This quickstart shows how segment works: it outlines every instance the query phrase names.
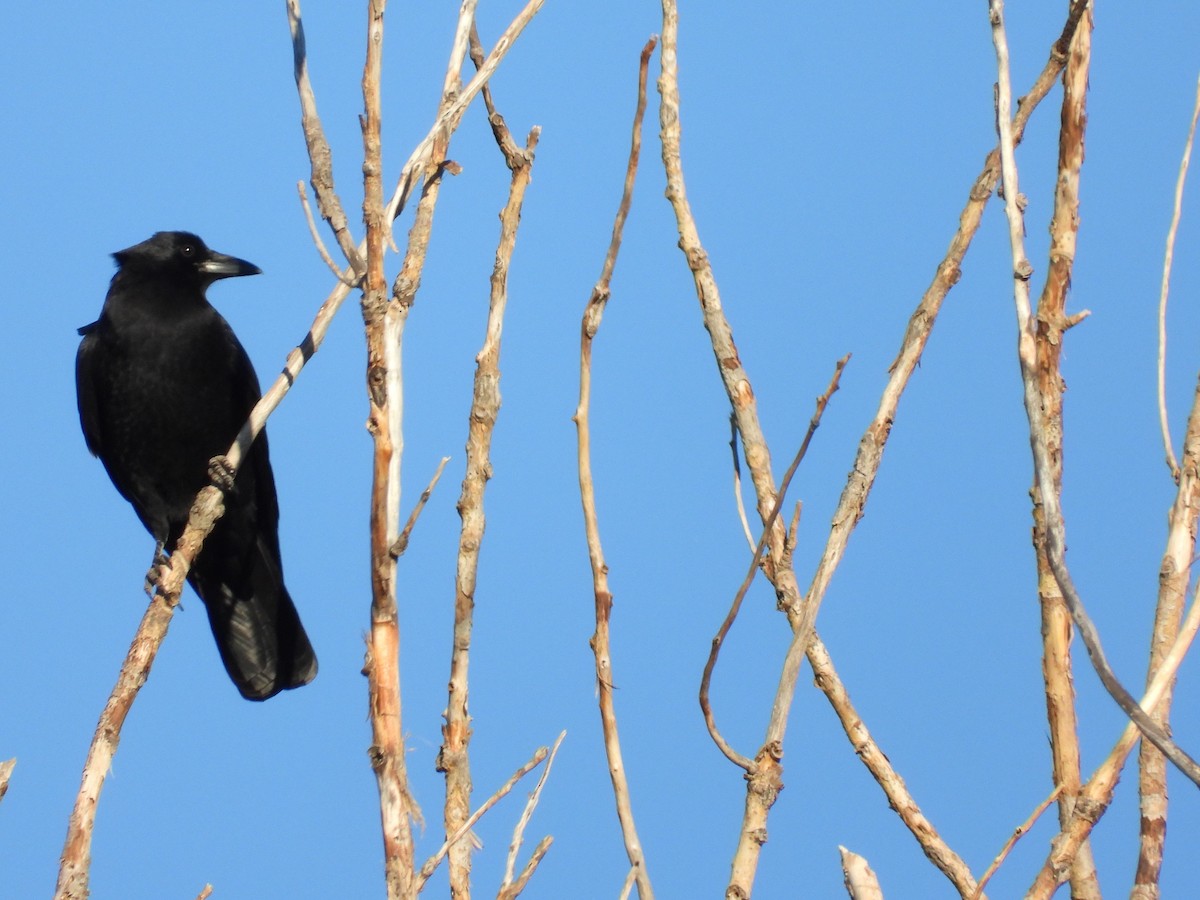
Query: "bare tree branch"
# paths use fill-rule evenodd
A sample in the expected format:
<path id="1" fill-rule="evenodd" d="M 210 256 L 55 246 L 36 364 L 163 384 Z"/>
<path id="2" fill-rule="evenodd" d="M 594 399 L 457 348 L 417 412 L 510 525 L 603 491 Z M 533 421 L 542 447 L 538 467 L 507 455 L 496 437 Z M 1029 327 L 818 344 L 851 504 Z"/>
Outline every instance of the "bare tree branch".
<path id="1" fill-rule="evenodd" d="M 1051 239 L 1048 274 L 1038 304 L 1034 350 L 1036 359 L 1034 383 L 1044 415 L 1044 439 L 1051 464 L 1049 483 L 1033 482 L 1033 534 L 1043 641 L 1043 668 L 1054 784 L 1059 785 L 1059 825 L 1067 823 L 1080 787 L 1080 755 L 1070 649 L 1072 620 L 1048 560 L 1042 491 L 1053 491 L 1061 504 L 1063 460 L 1063 394 L 1066 386 L 1059 367 L 1065 333 L 1071 325 L 1066 313 L 1066 298 L 1072 275 L 1079 223 L 1079 183 L 1083 158 L 1092 17 L 1090 8 L 1084 12 L 1069 48 L 1063 79 L 1063 93 L 1055 199 L 1050 229 Z M 1100 892 L 1089 844 L 1083 844 L 1072 867 L 1072 893 L 1075 900 L 1099 900 Z"/>
<path id="2" fill-rule="evenodd" d="M 1158 398 L 1160 422 L 1167 463 L 1174 478 L 1179 479 L 1179 465 L 1176 459 L 1171 438 L 1166 400 L 1165 373 L 1166 345 L 1166 311 L 1175 242 L 1182 210 L 1182 197 L 1198 120 L 1200 116 L 1200 79 L 1198 79 L 1196 98 L 1175 188 L 1172 217 L 1166 241 L 1158 316 Z"/>
<path id="3" fill-rule="evenodd" d="M 855 754 L 883 789 L 889 804 L 916 839 L 928 859 L 951 881 L 962 896 L 971 896 L 978 888 L 969 867 L 962 858 L 949 847 L 922 811 L 886 754 L 879 746 L 854 706 L 845 687 L 835 669 L 831 658 L 818 633 L 814 632 L 807 656 L 812 666 L 816 685 L 825 695 L 838 718 Z"/>
<path id="4" fill-rule="evenodd" d="M 397 540 L 392 546 L 391 551 L 392 555 L 398 559 L 406 552 L 414 528 L 419 515 L 430 498 L 450 457 L 442 457 L 430 481 L 421 494 Z"/>
<path id="5" fill-rule="evenodd" d="M 91 842 L 99 796 L 117 748 L 123 723 L 148 675 L 168 628 L 188 571 L 215 523 L 225 513 L 221 488 L 211 485 L 201 490 L 190 511 L 188 524 L 173 550 L 133 640 L 112 692 L 101 714 L 85 762 L 80 788 L 68 824 L 68 830 L 60 865 L 55 900 L 86 900 L 89 892 Z M 236 474 L 236 467 L 225 465 L 224 469 L 230 483 Z"/>
<path id="6" fill-rule="evenodd" d="M 766 741 L 755 759 L 755 771 L 748 780 L 746 808 L 729 891 L 749 893 L 769 809 L 781 787 L 780 742 L 795 679 L 806 650 L 821 600 L 862 511 L 877 472 L 900 396 L 921 355 L 943 299 L 958 277 L 962 258 L 979 223 L 984 205 L 994 189 L 999 172 L 999 151 L 994 151 L 976 183 L 949 251 L 911 321 L 877 413 L 862 441 L 835 516 L 833 529 L 803 604 L 793 574 L 771 565 L 785 545 L 780 524 L 771 539 L 767 573 L 793 628 L 793 639 L 787 655 Z M 721 310 L 720 296 L 688 206 L 679 153 L 679 110 L 676 50 L 677 14 L 674 2 L 663 0 L 663 73 L 660 81 L 663 154 L 668 183 L 667 196 L 672 203 L 680 230 L 680 244 L 691 268 L 722 378 L 737 418 L 762 517 L 768 517 L 774 494 L 767 450 L 757 420 L 753 393 Z M 1074 7 L 1045 69 L 1023 104 L 1013 125 L 1019 135 L 1033 108 L 1051 88 L 1066 59 L 1066 49 L 1083 9 Z"/>
<path id="7" fill-rule="evenodd" d="M 501 402 L 499 365 L 504 314 L 508 298 L 507 281 L 525 194 L 531 179 L 535 149 L 541 129 L 533 128 L 523 149 L 507 160 L 512 172 L 508 200 L 501 214 L 501 231 L 491 278 L 490 299 L 484 343 L 477 356 L 466 448 L 466 467 L 458 507 L 461 523 L 455 583 L 454 620 L 448 698 L 437 767 L 446 777 L 444 816 L 446 832 L 451 834 L 459 828 L 469 812 L 471 785 L 468 749 L 471 735 L 468 707 L 468 679 L 474 603 L 480 552 L 485 531 L 484 492 L 492 471 L 490 448 Z M 450 850 L 450 876 L 452 895 L 465 900 L 470 894 L 471 843 L 462 841 Z"/>
<path id="8" fill-rule="evenodd" d="M 981 877 L 975 890 L 969 896 L 971 900 L 981 900 L 985 886 L 1009 855 L 1016 844 L 1032 827 L 1037 820 L 1064 791 L 1064 785 L 1058 784 L 1049 796 L 1042 801 L 1025 821 L 1015 829 L 991 864 Z"/>
<path id="9" fill-rule="evenodd" d="M 586 304 L 581 325 L 580 378 L 579 402 L 573 419 L 577 427 L 579 482 L 595 602 L 595 630 L 590 642 L 595 658 L 598 700 L 605 750 L 624 844 L 642 900 L 651 900 L 654 895 L 642 846 L 637 833 L 619 737 L 613 693 L 614 686 L 610 644 L 610 623 L 612 599 L 600 536 L 590 453 L 590 410 L 592 345 L 610 294 L 610 285 L 620 247 L 624 224 L 630 210 L 640 154 L 642 124 L 646 103 L 646 85 L 649 60 L 658 40 L 652 36 L 642 50 L 639 65 L 637 101 L 632 130 L 631 145 L 622 194 L 601 274 Z"/>
<path id="10" fill-rule="evenodd" d="M 729 324 L 724 314 L 719 289 L 688 202 L 682 166 L 677 46 L 678 16 L 676 0 L 663 0 L 660 93 L 660 134 L 667 184 L 666 195 L 673 208 L 680 237 L 679 246 L 687 260 L 722 382 L 737 421 L 755 493 L 770 552 L 763 560 L 764 573 L 775 589 L 780 607 L 793 613 L 800 608 L 801 598 L 794 571 L 785 562 L 786 529 L 772 510 L 776 503 L 774 477 L 771 470 L 770 454 L 757 413 L 757 405 L 749 377 L 740 360 Z M 784 677 L 768 727 L 766 740 L 748 771 L 745 808 L 726 895 L 749 897 L 766 828 L 767 815 L 782 787 L 782 739 L 791 698 L 787 693 L 788 679 Z"/>
<path id="11" fill-rule="evenodd" d="M 366 227 L 365 277 L 361 303 L 367 348 L 368 429 L 373 438 L 374 454 L 370 509 L 370 575 L 372 599 L 368 640 L 364 670 L 368 679 L 368 706 L 373 740 L 368 752 L 379 790 L 386 887 L 389 900 L 415 896 L 414 853 L 411 819 L 416 816 L 407 781 L 399 683 L 399 634 L 395 579 L 396 559 L 390 551 L 397 540 L 401 447 L 397 439 L 403 391 L 398 357 L 400 336 L 388 311 L 388 296 L 384 262 L 390 219 L 385 217 L 382 187 L 380 90 L 385 0 L 368 0 L 366 55 L 362 84 L 364 111 L 362 118 L 364 191 L 363 216 Z"/>
<path id="12" fill-rule="evenodd" d="M 359 282 L 346 276 L 332 258 L 320 236 L 308 199 L 307 194 L 303 181 L 297 181 L 297 187 L 299 196 L 312 239 L 320 257 L 337 279 L 353 289 Z"/>

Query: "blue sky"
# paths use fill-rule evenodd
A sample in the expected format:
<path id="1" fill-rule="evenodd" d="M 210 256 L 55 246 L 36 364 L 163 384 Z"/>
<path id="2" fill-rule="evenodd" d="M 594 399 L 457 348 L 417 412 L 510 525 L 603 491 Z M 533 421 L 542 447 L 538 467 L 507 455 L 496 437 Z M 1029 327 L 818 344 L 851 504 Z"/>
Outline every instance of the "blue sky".
<path id="1" fill-rule="evenodd" d="M 117 251 L 163 229 L 193 229 L 215 248 L 256 262 L 263 276 L 215 285 L 210 295 L 270 381 L 331 285 L 297 205 L 295 181 L 307 178 L 283 4 L 214 3 L 7 5 L 0 13 L 6 252 L 0 506 L 0 757 L 20 760 L 0 815 L 0 899 L 48 895 L 89 738 L 145 604 L 140 585 L 153 546 L 81 440 L 74 401 L 75 329 L 98 314 Z M 682 3 L 680 43 L 684 165 L 692 204 L 781 474 L 839 357 L 854 354 L 791 493 L 805 502 L 796 569 L 804 586 L 906 323 L 945 249 L 970 186 L 993 142 L 994 59 L 984 2 L 847 10 L 835 5 Z M 493 80 L 497 104 L 516 135 L 543 128 L 513 265 L 472 659 L 473 777 L 479 801 L 562 728 L 568 733 L 526 840 L 556 839 L 525 897 L 615 897 L 627 870 L 607 781 L 594 695 L 591 590 L 574 467 L 579 317 L 601 265 L 624 174 L 639 48 L 661 25 L 656 3 L 562 4 L 549 0 Z M 1032 472 L 1017 368 L 1006 224 L 993 203 L 901 405 L 876 488 L 823 606 L 818 627 L 864 719 L 942 836 L 979 872 L 1050 789 L 1028 493 Z M 129 720 L 97 814 L 93 897 L 192 897 L 209 881 L 221 900 L 382 896 L 382 861 L 361 664 L 369 603 L 366 530 L 371 447 L 364 426 L 362 321 L 352 300 L 270 425 L 287 579 L 322 663 L 315 683 L 261 705 L 241 701 L 220 666 L 199 600 L 189 593 Z M 741 815 L 744 781 L 707 739 L 694 696 L 709 643 L 745 570 L 747 553 L 732 503 L 727 408 L 664 192 L 652 91 L 641 174 L 595 359 L 592 431 L 599 510 L 611 577 L 617 706 L 637 821 L 659 897 L 714 896 L 724 885 Z M 1068 308 L 1094 314 L 1066 338 L 1066 508 L 1070 566 L 1119 676 L 1132 688 L 1141 681 L 1172 484 L 1164 463 L 1154 396 L 1155 319 L 1164 235 L 1199 67 L 1200 11 L 1190 3 L 1102 6 L 1096 23 L 1078 261 Z M 474 356 L 482 340 L 491 267 L 508 176 L 479 106 L 470 110 L 449 152 L 465 169 L 444 185 L 422 287 L 406 335 L 405 511 L 444 454 L 452 459 L 399 568 L 405 729 L 414 791 L 427 817 L 419 858 L 439 847 L 441 779 L 434 771 L 448 669 L 459 490 Z M 806 673 L 791 715 L 784 782 L 758 872 L 757 897 L 839 896 L 838 843 L 868 857 L 890 899 L 952 896 L 858 761 Z M 391 4 L 385 41 L 384 162 L 392 178 L 434 115 L 457 4 Z M 312 76 L 351 222 L 360 201 L 363 9 L 311 2 L 304 7 Z M 766 587 L 754 586 L 714 679 L 714 704 L 727 738 L 746 754 L 759 744 L 789 632 Z M 1200 366 L 1196 202 L 1187 199 L 1176 257 L 1167 380 L 1173 429 L 1180 436 Z M 1044 270 L 1060 96 L 1056 90 L 1037 112 L 1019 156 L 1036 290 Z M 1128 891 L 1136 858 L 1136 780 L 1130 769 L 1093 841 L 1105 890 Z M 1043 65 L 1067 4 L 1008 3 L 1015 90 L 1022 94 Z M 1164 895 L 1195 886 L 1200 809 L 1193 786 L 1174 776 Z M 1086 771 L 1106 756 L 1123 723 L 1080 651 L 1075 664 Z M 480 823 L 475 891 L 493 894 L 528 783 Z M 1054 831 L 1050 815 L 1023 840 L 992 884 L 992 897 L 1016 896 L 1030 883 Z M 1196 662 L 1183 666 L 1173 727 L 1183 747 L 1200 748 Z M 478 20 L 488 45 L 520 5 L 483 3 Z"/>

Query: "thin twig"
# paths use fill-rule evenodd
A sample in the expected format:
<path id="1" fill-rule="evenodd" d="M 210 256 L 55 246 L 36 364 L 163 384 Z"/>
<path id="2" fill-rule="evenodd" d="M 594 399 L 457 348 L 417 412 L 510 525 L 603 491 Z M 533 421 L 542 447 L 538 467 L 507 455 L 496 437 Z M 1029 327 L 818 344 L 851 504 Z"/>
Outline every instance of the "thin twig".
<path id="1" fill-rule="evenodd" d="M 205 886 L 197 896 L 196 900 L 207 900 L 212 894 L 214 890 L 212 884 L 206 884 Z"/>
<path id="2" fill-rule="evenodd" d="M 391 553 L 398 560 L 407 550 L 413 529 L 419 516 L 437 484 L 450 457 L 446 456 L 441 459 L 429 483 L 422 492 L 397 540 L 392 546 Z"/>
<path id="3" fill-rule="evenodd" d="M 493 806 L 510 793 L 517 783 L 552 753 L 545 746 L 537 749 L 532 757 L 525 763 L 473 813 L 464 819 L 457 830 L 449 835 L 440 848 L 422 865 L 415 882 L 416 891 L 420 892 L 424 885 L 454 845 L 468 835 L 474 826 Z M 555 751 L 558 745 L 556 741 Z"/>
<path id="4" fill-rule="evenodd" d="M 501 894 L 513 884 L 513 875 L 516 857 L 523 842 L 525 830 L 539 801 L 543 789 L 548 779 L 558 751 L 566 735 L 565 729 L 559 734 L 551 748 L 544 768 L 533 791 L 530 795 L 514 829 L 506 859 L 505 873 L 501 886 Z"/>
<path id="5" fill-rule="evenodd" d="M 1174 479 L 1179 477 L 1179 465 L 1175 456 L 1170 432 L 1166 398 L 1165 376 L 1166 342 L 1166 312 L 1175 241 L 1182 210 L 1182 197 L 1200 111 L 1200 79 L 1198 79 L 1196 98 L 1175 187 L 1172 216 L 1165 247 L 1158 316 L 1158 340 L 1157 379 L 1159 416 L 1167 463 Z"/>
<path id="6" fill-rule="evenodd" d="M 989 9 L 998 67 L 998 114 L 1006 212 L 1012 251 L 1014 296 L 1018 325 L 1018 350 L 1036 477 L 1039 485 L 1050 486 L 1053 482 L 1053 465 L 1045 439 L 1046 425 L 1036 385 L 1035 319 L 1031 312 L 1028 281 L 1033 271 L 1024 251 L 1024 223 L 1021 207 L 1010 112 L 1012 104 L 1007 42 L 1003 18 L 1003 0 L 990 0 Z M 1041 495 L 1047 523 L 1047 558 L 1093 665 L 1107 691 L 1143 733 L 1193 782 L 1200 786 L 1200 765 L 1174 743 L 1164 731 L 1153 721 L 1116 677 L 1106 659 L 1095 626 L 1088 616 L 1064 561 L 1065 525 L 1059 501 L 1052 490 L 1042 490 Z"/>
<path id="7" fill-rule="evenodd" d="M 320 236 L 303 181 L 297 181 L 297 188 L 299 197 L 314 244 L 321 258 L 337 279 L 353 289 L 359 282 L 344 275 L 341 269 L 333 260 Z"/>
<path id="8" fill-rule="evenodd" d="M 711 680 L 722 646 L 739 612 L 743 601 L 759 569 L 763 564 L 763 552 L 779 514 L 792 479 L 806 453 L 826 407 L 834 392 L 838 389 L 841 375 L 850 358 L 848 354 L 836 363 L 834 372 L 826 391 L 816 399 L 816 407 L 801 445 L 794 457 L 775 496 L 774 505 L 763 527 L 762 534 L 753 549 L 747 572 L 735 595 L 729 611 L 712 642 L 700 684 L 699 701 L 706 726 L 713 741 L 729 760 L 750 773 L 754 770 L 754 762 L 736 751 L 725 740 L 716 725 L 709 698 Z"/>
<path id="9" fill-rule="evenodd" d="M 526 191 L 531 180 L 535 151 L 540 129 L 532 128 L 524 150 L 509 162 L 512 173 L 508 198 L 501 215 L 501 228 L 490 284 L 490 299 L 483 345 L 477 354 L 466 446 L 466 468 L 457 507 L 461 521 L 456 567 L 453 634 L 448 693 L 442 744 L 437 759 L 437 770 L 445 774 L 444 824 L 448 834 L 457 830 L 469 812 L 471 788 L 469 746 L 472 732 L 468 710 L 469 669 L 475 591 L 486 522 L 484 503 L 485 486 L 492 473 L 490 450 L 500 407 L 500 358 L 504 316 L 508 299 L 507 283 Z M 470 896 L 471 843 L 463 842 L 451 849 L 449 866 L 452 894 L 457 897 Z"/>
<path id="10" fill-rule="evenodd" d="M 502 117 L 496 109 L 489 85 L 483 84 L 481 92 L 493 134 L 507 161 L 511 161 L 519 155 L 520 147 L 513 138 Z M 478 34 L 477 23 L 472 23 L 470 38 L 469 55 L 478 72 L 485 64 L 485 54 Z"/>
<path id="11" fill-rule="evenodd" d="M 644 47 L 640 56 L 637 99 L 632 131 L 631 145 L 622 194 L 601 273 L 587 301 L 581 322 L 579 402 L 573 419 L 577 427 L 577 460 L 582 508 L 593 583 L 595 627 L 590 643 L 594 653 L 600 715 L 605 749 L 621 831 L 628 859 L 635 872 L 640 898 L 650 900 L 654 896 L 642 846 L 636 828 L 620 743 L 613 693 L 613 677 L 610 642 L 610 623 L 612 599 L 600 536 L 591 463 L 590 417 L 592 345 L 610 295 L 610 285 L 620 247 L 623 230 L 631 205 L 641 147 L 641 131 L 646 103 L 646 84 L 649 60 L 658 40 L 653 36 Z"/>
<path id="12" fill-rule="evenodd" d="M 983 895 L 983 891 L 987 883 L 1012 851 L 1016 844 L 1033 826 L 1037 820 L 1059 797 L 1063 792 L 1064 786 L 1060 784 L 1038 805 L 1027 819 L 1020 825 L 1016 827 L 988 868 L 982 875 L 974 892 L 970 894 L 970 900 L 979 900 Z"/>

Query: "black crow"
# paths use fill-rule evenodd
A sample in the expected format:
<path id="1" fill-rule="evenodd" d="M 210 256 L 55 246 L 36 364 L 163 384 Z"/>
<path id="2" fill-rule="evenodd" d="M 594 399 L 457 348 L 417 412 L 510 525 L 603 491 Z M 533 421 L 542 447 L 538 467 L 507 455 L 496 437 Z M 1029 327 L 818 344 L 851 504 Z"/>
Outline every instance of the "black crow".
<path id="1" fill-rule="evenodd" d="M 156 568 L 164 546 L 172 548 L 184 530 L 194 497 L 209 481 L 209 460 L 227 451 L 262 393 L 251 362 L 227 322 L 206 300 L 206 289 L 219 278 L 258 274 L 262 270 L 248 262 L 210 250 L 194 233 L 161 231 L 148 240 L 113 255 L 118 265 L 98 320 L 82 328 L 76 368 L 79 413 L 88 449 L 100 458 L 117 490 L 127 499 L 158 544 Z M 224 500 L 225 512 L 206 541 L 187 578 L 205 605 L 222 660 L 242 696 L 259 701 L 310 682 L 318 670 L 314 652 L 283 582 L 276 493 L 265 432 L 257 437 Z"/>

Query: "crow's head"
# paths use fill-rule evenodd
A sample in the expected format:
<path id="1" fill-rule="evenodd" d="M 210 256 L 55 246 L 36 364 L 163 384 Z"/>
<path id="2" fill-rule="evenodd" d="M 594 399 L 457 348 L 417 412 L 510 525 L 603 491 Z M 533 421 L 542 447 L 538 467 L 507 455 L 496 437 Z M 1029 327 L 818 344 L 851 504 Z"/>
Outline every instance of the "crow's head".
<path id="1" fill-rule="evenodd" d="M 160 278 L 167 278 L 195 285 L 202 290 L 215 281 L 227 277 L 261 274 L 261 269 L 249 262 L 211 250 L 197 235 L 187 232 L 158 232 L 149 239 L 112 255 L 122 271 Z"/>

